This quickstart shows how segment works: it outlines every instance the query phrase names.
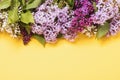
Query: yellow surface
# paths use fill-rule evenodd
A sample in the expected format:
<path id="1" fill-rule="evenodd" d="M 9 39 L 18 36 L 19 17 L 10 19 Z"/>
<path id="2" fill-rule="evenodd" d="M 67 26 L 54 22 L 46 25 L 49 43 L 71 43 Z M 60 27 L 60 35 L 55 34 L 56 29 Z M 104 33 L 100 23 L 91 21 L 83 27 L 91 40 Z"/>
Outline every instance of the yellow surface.
<path id="1" fill-rule="evenodd" d="M 72 43 L 70 43 L 64 40 L 59 40 L 57 44 L 51 45 L 53 44 L 47 44 L 45 48 L 35 40 L 33 38 L 32 40 L 28 46 L 23 45 L 21 40 L 14 39 L 10 38 L 7 34 L 0 34 L 0 80 L 120 80 L 120 34 L 117 36 L 107 39 L 97 40 L 93 38 L 89 39 L 83 36 L 79 38 L 76 42 Z"/>

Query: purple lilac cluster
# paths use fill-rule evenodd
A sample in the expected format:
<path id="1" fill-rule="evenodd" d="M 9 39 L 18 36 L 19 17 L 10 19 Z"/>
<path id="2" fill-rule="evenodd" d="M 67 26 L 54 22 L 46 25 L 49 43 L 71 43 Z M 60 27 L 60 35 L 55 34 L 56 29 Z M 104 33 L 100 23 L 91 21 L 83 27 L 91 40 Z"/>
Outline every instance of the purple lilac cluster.
<path id="1" fill-rule="evenodd" d="M 91 18 L 91 16 L 94 12 L 94 9 L 92 1 L 88 0 L 75 0 L 74 13 L 74 18 L 72 20 L 72 24 L 71 22 L 72 26 L 73 27 L 78 30 L 81 31 L 85 28 L 83 27 L 86 27 L 91 26 L 93 22 Z"/>
<path id="2" fill-rule="evenodd" d="M 57 41 L 57 36 L 60 34 L 62 34 L 65 39 L 72 41 L 75 39 L 77 33 L 71 29 L 71 21 L 73 16 L 73 12 L 70 10 L 68 6 L 64 7 L 65 8 L 60 9 L 57 4 L 51 4 L 52 2 L 52 0 L 47 0 L 47 1 L 38 7 L 36 12 L 34 13 L 34 17 L 35 23 L 33 27 L 32 25 L 32 32 L 39 35 L 43 35 L 46 41 L 46 42 L 51 43 L 53 43 Z"/>

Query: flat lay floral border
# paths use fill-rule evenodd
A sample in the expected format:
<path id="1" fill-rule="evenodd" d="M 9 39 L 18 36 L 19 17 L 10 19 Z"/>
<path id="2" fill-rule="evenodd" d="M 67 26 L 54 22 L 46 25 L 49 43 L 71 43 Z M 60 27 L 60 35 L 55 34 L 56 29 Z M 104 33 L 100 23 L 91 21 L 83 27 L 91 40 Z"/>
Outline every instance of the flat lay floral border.
<path id="1" fill-rule="evenodd" d="M 38 40 L 41 44 L 45 46 L 46 43 L 56 43 L 57 39 L 60 38 L 64 38 L 69 41 L 72 42 L 77 38 L 79 33 L 81 33 L 89 37 L 94 36 L 96 36 L 97 39 L 99 39 L 103 37 L 107 37 L 115 35 L 120 31 L 120 0 L 0 0 L 0 32 L 5 32 L 9 33 L 11 37 L 24 39 L 23 40 L 24 45 L 28 44 L 32 37 Z"/>

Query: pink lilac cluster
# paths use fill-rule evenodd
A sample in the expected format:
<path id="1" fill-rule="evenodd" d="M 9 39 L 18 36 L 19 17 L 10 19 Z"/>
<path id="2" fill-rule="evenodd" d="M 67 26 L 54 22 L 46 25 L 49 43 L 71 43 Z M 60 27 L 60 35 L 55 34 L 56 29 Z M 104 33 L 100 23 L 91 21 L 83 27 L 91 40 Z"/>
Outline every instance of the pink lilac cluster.
<path id="1" fill-rule="evenodd" d="M 110 24 L 110 29 L 108 35 L 116 35 L 120 30 L 120 13 L 116 15 L 112 20 Z"/>
<path id="2" fill-rule="evenodd" d="M 74 18 L 72 20 L 72 24 L 71 22 L 72 27 L 76 28 L 78 31 L 82 31 L 84 28 L 85 27 L 91 26 L 93 22 L 91 18 L 91 16 L 94 12 L 94 9 L 92 1 L 88 0 L 75 0 L 74 13 Z"/>
<path id="3" fill-rule="evenodd" d="M 108 20 L 112 19 L 119 11 L 119 10 L 118 6 L 114 0 L 109 0 L 105 1 L 103 0 L 99 0 L 96 6 L 98 10 L 97 11 L 93 16 L 92 14 L 92 17 L 94 24 L 98 24 L 102 25 Z"/>
<path id="4" fill-rule="evenodd" d="M 51 43 L 53 43 L 57 41 L 57 36 L 60 34 L 62 34 L 65 39 L 72 41 L 75 39 L 77 33 L 71 30 L 71 20 L 73 16 L 73 12 L 70 10 L 68 6 L 64 7 L 65 8 L 60 9 L 57 4 L 52 4 L 52 0 L 45 0 L 47 1 L 38 7 L 36 12 L 34 12 L 34 17 L 35 23 L 32 27 L 32 31 L 34 34 L 43 35 L 46 41 L 46 42 Z"/>

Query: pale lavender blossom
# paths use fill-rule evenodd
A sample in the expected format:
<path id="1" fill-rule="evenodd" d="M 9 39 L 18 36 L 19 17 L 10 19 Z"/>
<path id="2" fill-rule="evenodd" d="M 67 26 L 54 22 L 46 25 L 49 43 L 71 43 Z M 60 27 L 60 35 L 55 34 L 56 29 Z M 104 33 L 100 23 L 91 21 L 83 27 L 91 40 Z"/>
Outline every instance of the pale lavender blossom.
<path id="1" fill-rule="evenodd" d="M 115 0 L 117 3 L 120 9 L 120 0 Z"/>
<path id="2" fill-rule="evenodd" d="M 92 16 L 92 17 L 94 24 L 99 24 L 103 25 L 106 21 L 114 17 L 119 11 L 118 5 L 116 4 L 117 3 L 112 0 L 103 1 L 105 0 L 99 0 L 97 5 L 96 5 L 98 9 L 98 11 L 93 15 Z"/>
<path id="3" fill-rule="evenodd" d="M 47 1 L 37 8 L 37 10 L 34 14 L 34 17 L 35 23 L 32 27 L 32 32 L 36 34 L 43 35 L 46 41 L 46 42 L 51 43 L 53 43 L 57 41 L 57 36 L 60 34 L 62 34 L 64 38 L 68 39 L 66 40 L 72 40 L 72 42 L 75 37 L 76 37 L 76 33 L 74 32 L 73 32 L 70 34 L 71 21 L 73 16 L 73 12 L 70 10 L 68 6 L 64 7 L 65 8 L 60 9 L 57 4 L 49 4 L 52 3 L 51 0 L 47 0 Z"/>
<path id="4" fill-rule="evenodd" d="M 120 13 L 116 15 L 112 20 L 110 24 L 110 29 L 108 34 L 109 36 L 112 35 L 116 35 L 120 30 Z"/>

